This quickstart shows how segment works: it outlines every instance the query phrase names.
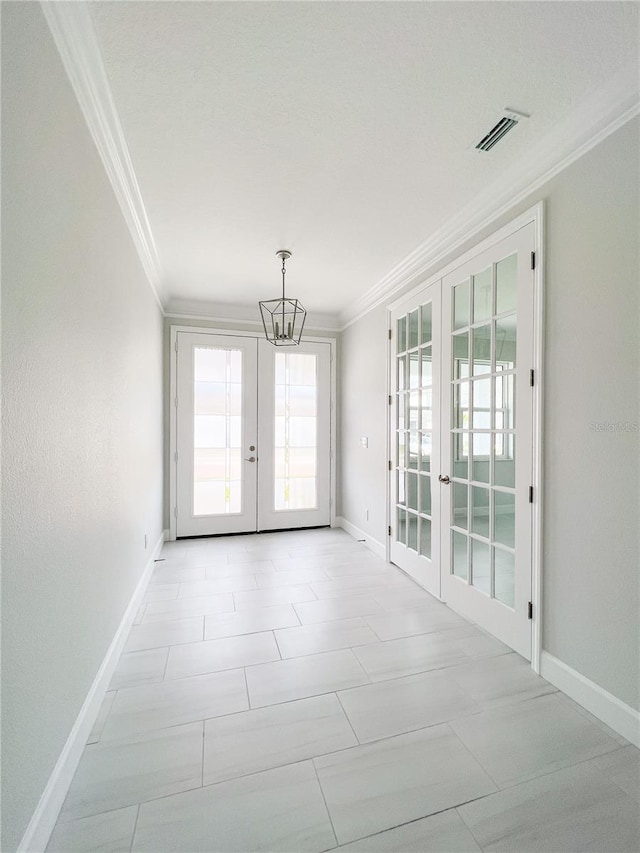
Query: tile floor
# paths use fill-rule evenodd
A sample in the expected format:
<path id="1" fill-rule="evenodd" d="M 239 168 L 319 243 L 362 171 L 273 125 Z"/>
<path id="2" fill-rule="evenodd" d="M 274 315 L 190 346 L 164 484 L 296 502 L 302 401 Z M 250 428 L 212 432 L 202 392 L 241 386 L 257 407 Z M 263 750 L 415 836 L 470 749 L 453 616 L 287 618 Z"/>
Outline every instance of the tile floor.
<path id="1" fill-rule="evenodd" d="M 48 853 L 129 853 L 135 851 L 190 853 L 341 851 L 521 851 L 639 851 L 640 752 L 533 673 L 522 658 L 424 592 L 395 567 L 389 566 L 340 530 L 323 530 L 170 542 L 163 550 L 49 844 Z"/>

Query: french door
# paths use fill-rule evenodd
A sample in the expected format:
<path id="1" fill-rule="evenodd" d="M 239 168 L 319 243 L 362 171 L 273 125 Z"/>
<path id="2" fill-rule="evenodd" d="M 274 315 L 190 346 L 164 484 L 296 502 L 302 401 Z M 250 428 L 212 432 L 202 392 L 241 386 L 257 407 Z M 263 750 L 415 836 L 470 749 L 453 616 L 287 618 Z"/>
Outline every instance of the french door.
<path id="1" fill-rule="evenodd" d="M 530 660 L 531 656 L 530 610 L 532 573 L 533 394 L 530 380 L 534 347 L 534 275 L 531 262 L 536 236 L 531 222 L 489 248 L 468 259 L 437 282 L 396 306 L 392 312 L 395 368 L 392 419 L 392 522 L 391 559 L 430 591 Z M 425 332 L 425 317 L 431 316 L 432 329 Z"/>
<path id="2" fill-rule="evenodd" d="M 256 337 L 196 332 L 178 332 L 176 350 L 176 535 L 182 537 L 325 525 L 330 523 L 330 345 L 322 343 L 306 343 L 294 349 L 277 348 Z"/>
<path id="3" fill-rule="evenodd" d="M 404 301 L 392 313 L 392 339 L 396 342 L 393 369 L 394 392 L 391 396 L 392 444 L 390 456 L 393 474 L 391 480 L 393 531 L 390 550 L 391 561 L 400 566 L 432 594 L 440 597 L 440 490 L 437 477 L 440 467 L 440 286 L 440 282 L 425 289 L 419 296 Z"/>

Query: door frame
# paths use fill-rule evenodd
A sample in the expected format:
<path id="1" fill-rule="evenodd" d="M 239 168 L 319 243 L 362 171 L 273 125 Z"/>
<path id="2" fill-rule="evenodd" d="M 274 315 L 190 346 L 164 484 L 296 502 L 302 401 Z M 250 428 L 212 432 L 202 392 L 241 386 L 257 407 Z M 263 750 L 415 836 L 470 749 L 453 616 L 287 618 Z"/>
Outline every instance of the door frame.
<path id="1" fill-rule="evenodd" d="M 169 477 L 169 534 L 165 541 L 175 541 L 177 530 L 176 514 L 177 506 L 177 410 L 176 406 L 177 390 L 177 336 L 179 332 L 246 337 L 260 340 L 265 336 L 257 331 L 239 330 L 228 328 L 171 324 L 169 328 L 169 395 L 168 399 L 169 429 L 168 465 Z M 336 362 L 337 344 L 336 338 L 305 335 L 304 340 L 311 343 L 325 343 L 330 344 L 330 527 L 336 527 L 336 430 L 337 424 L 336 401 L 336 388 L 337 366 Z"/>
<path id="2" fill-rule="evenodd" d="M 399 305 L 428 287 L 442 281 L 444 277 L 480 253 L 497 244 L 529 223 L 534 224 L 534 250 L 535 254 L 534 285 L 533 350 L 531 367 L 534 371 L 532 437 L 533 441 L 532 476 L 533 481 L 532 528 L 532 581 L 531 598 L 533 609 L 531 647 L 531 667 L 539 675 L 542 644 L 543 595 L 543 462 L 544 440 L 543 428 L 544 366 L 544 284 L 545 277 L 544 230 L 544 200 L 539 202 L 442 267 L 434 274 L 420 281 L 387 306 L 387 327 L 390 331 L 387 346 L 387 396 L 392 394 L 392 382 L 393 348 L 391 314 Z M 391 530 L 392 519 L 391 506 L 392 485 L 391 480 L 392 472 L 387 472 L 386 483 L 386 515 L 387 531 Z M 386 427 L 387 449 L 390 454 L 392 430 L 390 405 Z M 386 542 L 386 560 L 390 561 L 390 532 Z"/>

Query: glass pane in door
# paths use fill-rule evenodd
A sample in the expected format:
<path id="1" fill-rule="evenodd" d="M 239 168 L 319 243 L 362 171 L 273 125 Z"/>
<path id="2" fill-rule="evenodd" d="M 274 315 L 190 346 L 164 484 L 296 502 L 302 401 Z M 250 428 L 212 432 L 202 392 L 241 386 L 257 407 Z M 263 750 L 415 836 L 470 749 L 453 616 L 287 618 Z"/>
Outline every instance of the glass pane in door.
<path id="1" fill-rule="evenodd" d="M 453 359 L 451 387 L 452 509 L 450 525 L 452 554 L 451 574 L 485 594 L 510 607 L 514 607 L 516 505 L 515 498 L 516 381 L 517 369 L 516 351 L 517 339 L 516 290 L 518 256 L 515 254 L 474 273 L 469 280 L 454 286 L 451 326 Z"/>
<path id="2" fill-rule="evenodd" d="M 275 362 L 274 495 L 274 511 L 308 510 L 317 508 L 317 356 L 313 354 L 289 353 L 275 353 Z"/>
<path id="3" fill-rule="evenodd" d="M 193 391 L 194 409 L 193 516 L 203 516 L 239 513 L 242 508 L 241 455 L 242 397 L 242 352 L 238 350 L 206 347 L 194 347 Z"/>

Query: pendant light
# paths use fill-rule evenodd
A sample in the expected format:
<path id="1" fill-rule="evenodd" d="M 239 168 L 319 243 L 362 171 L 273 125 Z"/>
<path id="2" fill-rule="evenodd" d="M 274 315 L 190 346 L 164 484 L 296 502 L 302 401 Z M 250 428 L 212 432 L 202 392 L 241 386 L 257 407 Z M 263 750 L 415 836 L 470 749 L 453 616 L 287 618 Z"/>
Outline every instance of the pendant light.
<path id="1" fill-rule="evenodd" d="M 294 346 L 300 343 L 302 333 L 306 317 L 306 311 L 298 299 L 285 298 L 285 263 L 291 256 L 291 252 L 287 250 L 279 250 L 276 254 L 282 261 L 282 298 L 275 299 L 259 302 L 260 309 L 266 337 L 269 342 L 276 346 Z"/>

